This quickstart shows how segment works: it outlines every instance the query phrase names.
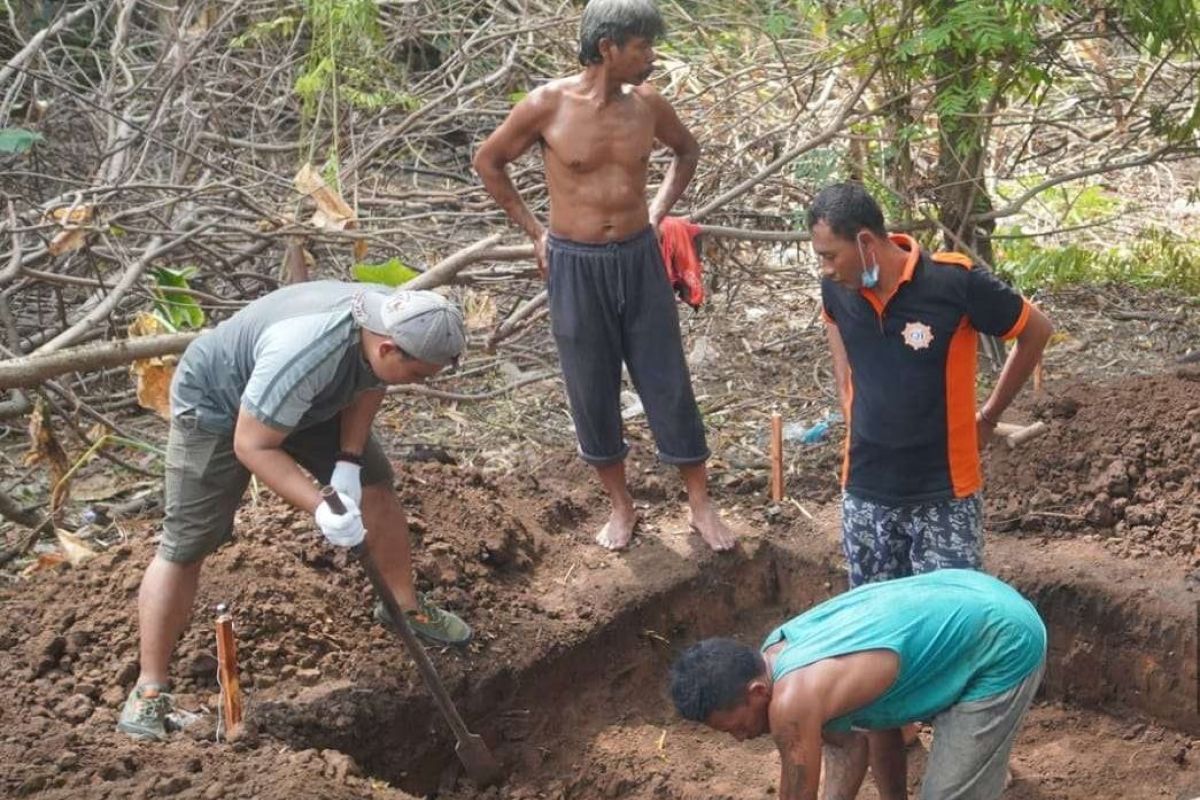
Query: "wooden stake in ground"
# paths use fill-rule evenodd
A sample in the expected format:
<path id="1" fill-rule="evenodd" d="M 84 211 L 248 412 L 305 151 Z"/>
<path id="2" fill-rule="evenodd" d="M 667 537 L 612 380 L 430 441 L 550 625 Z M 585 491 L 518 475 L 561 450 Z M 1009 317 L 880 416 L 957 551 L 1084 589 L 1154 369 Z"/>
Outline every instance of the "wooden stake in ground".
<path id="1" fill-rule="evenodd" d="M 236 646 L 232 616 L 224 603 L 217 606 L 216 628 L 218 668 L 225 732 L 227 738 L 235 733 L 242 723 L 242 701 L 238 673 Z"/>
<path id="2" fill-rule="evenodd" d="M 782 416 L 778 413 L 773 413 L 771 419 L 771 437 L 770 452 L 771 464 L 770 495 L 772 502 L 779 502 L 784 499 L 783 448 L 783 431 Z"/>

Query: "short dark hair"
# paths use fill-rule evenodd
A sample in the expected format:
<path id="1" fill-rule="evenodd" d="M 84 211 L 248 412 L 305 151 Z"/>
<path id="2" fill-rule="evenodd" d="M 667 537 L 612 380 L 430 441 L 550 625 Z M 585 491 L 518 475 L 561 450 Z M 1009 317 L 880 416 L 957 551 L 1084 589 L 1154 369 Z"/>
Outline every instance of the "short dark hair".
<path id="1" fill-rule="evenodd" d="M 652 42 L 664 35 L 665 29 L 663 18 L 652 0 L 590 0 L 585 7 L 581 21 L 578 59 L 581 65 L 586 66 L 603 62 L 598 43 L 606 37 L 620 46 L 624 46 L 631 38 L 640 37 Z"/>
<path id="2" fill-rule="evenodd" d="M 703 723 L 714 711 L 730 709 L 744 700 L 747 685 L 755 678 L 765 673 L 766 667 L 763 657 L 757 650 L 729 638 L 709 638 L 690 647 L 672 664 L 670 675 L 670 691 L 675 705 L 682 718 Z"/>
<path id="3" fill-rule="evenodd" d="M 879 205 L 862 184 L 857 182 L 842 182 L 825 187 L 814 198 L 807 212 L 807 223 L 810 231 L 819 222 L 824 221 L 835 235 L 851 241 L 864 229 L 880 237 L 886 237 L 887 233 L 883 213 Z"/>

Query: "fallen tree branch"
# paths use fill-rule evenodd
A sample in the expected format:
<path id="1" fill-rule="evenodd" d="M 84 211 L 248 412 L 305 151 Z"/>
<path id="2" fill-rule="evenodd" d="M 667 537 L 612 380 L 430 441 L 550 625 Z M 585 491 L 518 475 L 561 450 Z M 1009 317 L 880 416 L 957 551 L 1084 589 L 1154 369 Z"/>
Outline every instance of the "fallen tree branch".
<path id="1" fill-rule="evenodd" d="M 451 282 L 460 271 L 474 263 L 484 259 L 488 250 L 502 238 L 498 232 L 458 251 L 406 283 L 403 288 L 417 290 L 434 288 Z"/>
<path id="2" fill-rule="evenodd" d="M 182 352 L 192 340 L 199 336 L 200 332 L 187 332 L 109 341 L 61 350 L 44 355 L 34 355 L 0 362 L 0 389 L 25 388 L 36 386 L 53 377 L 68 372 L 93 370 L 122 365 L 137 360 Z"/>
<path id="3" fill-rule="evenodd" d="M 514 311 L 488 338 L 485 347 L 489 352 L 493 351 L 498 343 L 513 334 L 521 323 L 524 320 L 548 302 L 548 293 L 544 289 L 535 296 Z"/>
<path id="4" fill-rule="evenodd" d="M 474 402 L 492 399 L 526 385 L 556 377 L 561 374 L 560 368 L 527 375 L 496 389 L 476 394 L 466 394 L 450 392 L 433 388 L 423 384 L 401 384 L 390 387 L 388 391 L 395 394 L 408 394 L 445 400 L 464 402 Z"/>

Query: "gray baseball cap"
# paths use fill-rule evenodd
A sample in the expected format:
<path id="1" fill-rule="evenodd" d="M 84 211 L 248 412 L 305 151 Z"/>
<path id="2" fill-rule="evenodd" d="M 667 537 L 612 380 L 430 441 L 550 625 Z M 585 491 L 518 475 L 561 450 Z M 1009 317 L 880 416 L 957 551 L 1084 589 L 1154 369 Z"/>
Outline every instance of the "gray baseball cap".
<path id="1" fill-rule="evenodd" d="M 462 313 L 455 304 L 432 291 L 399 289 L 389 294 L 366 288 L 354 297 L 351 306 L 353 317 L 362 328 L 390 338 L 407 354 L 421 361 L 439 365 L 446 365 L 456 360 L 465 349 L 466 335 Z"/>

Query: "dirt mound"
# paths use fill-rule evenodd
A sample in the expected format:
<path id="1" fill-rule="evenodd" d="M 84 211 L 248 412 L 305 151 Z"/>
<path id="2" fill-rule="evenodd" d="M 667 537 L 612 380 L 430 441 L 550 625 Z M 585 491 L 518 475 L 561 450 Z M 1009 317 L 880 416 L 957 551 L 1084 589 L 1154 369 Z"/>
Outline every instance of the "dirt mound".
<path id="1" fill-rule="evenodd" d="M 1200 385 L 1189 372 L 1134 378 L 1108 384 L 1075 384 L 1031 404 L 1032 413 L 1050 426 L 1047 434 L 1014 450 L 999 446 L 991 448 L 987 460 L 987 493 L 990 529 L 1065 535 L 1098 534 L 1113 552 L 1123 556 L 1167 555 L 1181 557 L 1190 567 L 1200 567 L 1200 433 Z"/>
<path id="2" fill-rule="evenodd" d="M 301 695 L 311 687 L 350 680 L 403 694 L 421 690 L 414 672 L 385 631 L 371 621 L 371 596 L 364 577 L 345 552 L 327 547 L 306 516 L 266 494 L 248 499 L 239 513 L 236 540 L 208 559 L 193 620 L 172 662 L 176 705 L 203 716 L 167 747 L 137 745 L 113 730 L 120 707 L 137 676 L 136 596 L 142 573 L 152 555 L 157 521 L 129 525 L 126 542 L 77 568 L 44 572 L 0 594 L 0 671 L 8 677 L 0 691 L 0 759 L 13 767 L 0 776 L 0 795 L 119 797 L 259 797 L 268 800 L 307 796 L 335 798 L 406 796 L 363 778 L 360 766 L 336 750 L 316 748 L 296 752 L 255 733 L 254 707 Z M 526 610 L 530 573 L 545 547 L 545 533 L 532 521 L 544 512 L 515 483 L 490 479 L 469 468 L 416 463 L 398 468 L 398 487 L 411 519 L 418 587 L 471 621 L 479 634 L 463 658 L 477 657 L 486 648 L 491 658 L 504 658 L 503 649 L 488 644 Z M 243 688 L 253 697 L 248 736 L 231 746 L 213 742 L 219 701 L 211 610 L 218 602 L 229 603 L 235 612 Z"/>

